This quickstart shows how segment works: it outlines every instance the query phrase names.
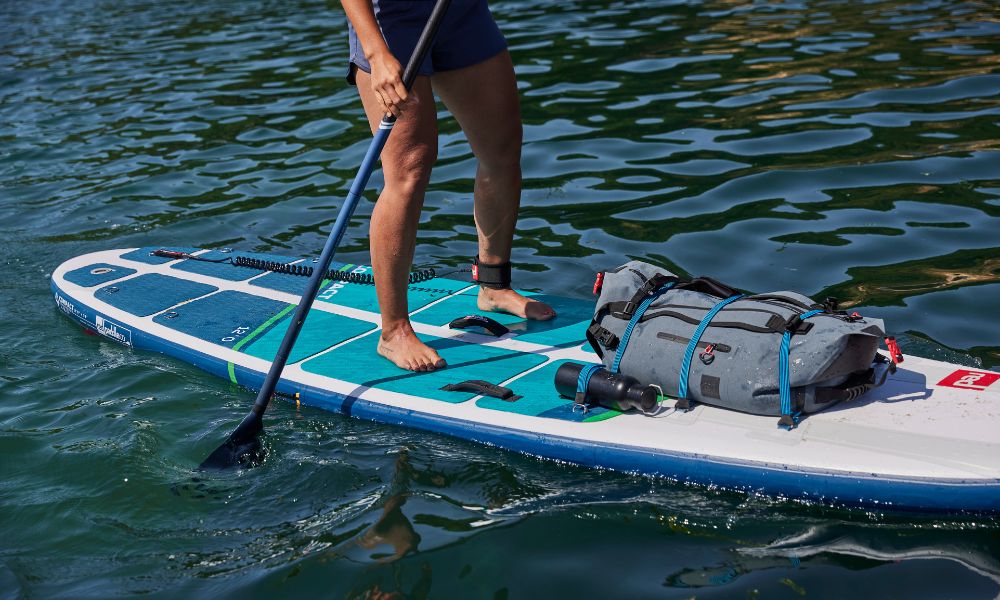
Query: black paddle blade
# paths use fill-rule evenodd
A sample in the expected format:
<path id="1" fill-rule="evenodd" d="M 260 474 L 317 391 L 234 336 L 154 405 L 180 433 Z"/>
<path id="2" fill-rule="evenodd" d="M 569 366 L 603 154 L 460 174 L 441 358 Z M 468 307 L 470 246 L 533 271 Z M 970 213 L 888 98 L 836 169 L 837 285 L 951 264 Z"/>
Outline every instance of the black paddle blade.
<path id="1" fill-rule="evenodd" d="M 260 435 L 263 430 L 262 418 L 252 411 L 240 424 L 223 444 L 210 454 L 199 466 L 198 470 L 220 470 L 238 467 L 251 467 L 261 462 L 265 455 L 260 439 Z"/>

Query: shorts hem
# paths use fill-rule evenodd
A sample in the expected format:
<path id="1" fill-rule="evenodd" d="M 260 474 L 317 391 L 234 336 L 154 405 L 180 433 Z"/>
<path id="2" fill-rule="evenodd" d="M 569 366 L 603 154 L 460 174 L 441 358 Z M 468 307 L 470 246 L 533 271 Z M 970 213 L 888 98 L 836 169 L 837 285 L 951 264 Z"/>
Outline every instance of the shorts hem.
<path id="1" fill-rule="evenodd" d="M 352 59 L 348 64 L 347 71 L 345 78 L 348 84 L 352 86 L 356 86 L 356 70 L 359 69 L 370 75 L 370 68 L 357 62 Z"/>

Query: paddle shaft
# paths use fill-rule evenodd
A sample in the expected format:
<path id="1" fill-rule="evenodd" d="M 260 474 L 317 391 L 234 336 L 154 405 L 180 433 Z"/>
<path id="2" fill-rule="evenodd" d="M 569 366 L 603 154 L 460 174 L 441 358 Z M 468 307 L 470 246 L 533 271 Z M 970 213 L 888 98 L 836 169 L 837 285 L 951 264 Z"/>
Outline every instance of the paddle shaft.
<path id="1" fill-rule="evenodd" d="M 387 113 L 382 119 L 335 222 L 312 274 L 252 408 L 252 413 L 260 418 L 266 410 L 311 306 L 317 295 L 337 249 L 367 185 L 372 172 L 396 120 L 395 116 Z M 406 89 L 410 91 L 451 0 L 437 0 L 413 52 L 405 68 L 402 81 Z"/>

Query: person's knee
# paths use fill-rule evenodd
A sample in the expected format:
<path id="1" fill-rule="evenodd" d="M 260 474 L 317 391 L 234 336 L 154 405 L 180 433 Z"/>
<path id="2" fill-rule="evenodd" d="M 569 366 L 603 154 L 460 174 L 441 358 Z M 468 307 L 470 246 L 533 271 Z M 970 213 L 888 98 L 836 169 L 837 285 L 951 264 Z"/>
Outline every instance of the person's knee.
<path id="1" fill-rule="evenodd" d="M 436 159 L 437 151 L 436 145 L 426 144 L 419 144 L 408 149 L 389 164 L 383 165 L 386 178 L 386 187 L 408 196 L 421 196 L 426 188 L 430 178 L 431 170 Z"/>
<path id="2" fill-rule="evenodd" d="M 522 141 L 522 126 L 518 122 L 508 124 L 495 132 L 477 155 L 480 165 L 488 171 L 509 174 L 513 172 L 520 172 L 520 165 Z"/>

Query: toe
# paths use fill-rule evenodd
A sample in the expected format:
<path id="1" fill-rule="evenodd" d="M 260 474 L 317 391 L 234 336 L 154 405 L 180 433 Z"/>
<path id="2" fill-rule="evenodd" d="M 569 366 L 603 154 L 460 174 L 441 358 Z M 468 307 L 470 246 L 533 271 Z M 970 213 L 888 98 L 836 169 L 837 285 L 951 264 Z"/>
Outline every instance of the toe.
<path id="1" fill-rule="evenodd" d="M 530 319 L 537 320 L 548 320 L 553 318 L 557 315 L 554 310 L 546 304 L 536 301 L 529 301 L 525 307 L 525 316 Z"/>

